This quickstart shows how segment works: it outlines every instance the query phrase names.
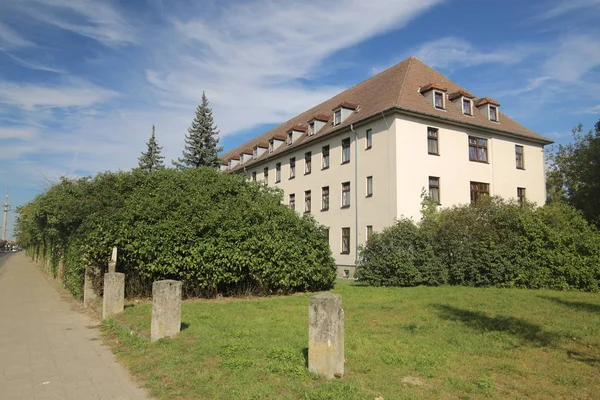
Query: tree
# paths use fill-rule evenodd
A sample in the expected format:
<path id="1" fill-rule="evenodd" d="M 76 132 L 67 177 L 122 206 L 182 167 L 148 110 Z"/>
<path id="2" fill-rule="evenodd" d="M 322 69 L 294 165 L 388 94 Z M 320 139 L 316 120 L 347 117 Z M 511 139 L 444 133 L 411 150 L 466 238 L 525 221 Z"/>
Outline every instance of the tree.
<path id="1" fill-rule="evenodd" d="M 547 177 L 550 201 L 559 201 L 563 200 L 582 211 L 588 221 L 600 226 L 600 208 L 597 203 L 600 196 L 600 122 L 599 120 L 594 129 L 584 134 L 582 124 L 573 129 L 574 142 L 566 145 L 559 145 L 555 151 L 551 152 L 548 158 L 549 166 Z"/>
<path id="2" fill-rule="evenodd" d="M 195 117 L 188 131 L 185 140 L 185 148 L 183 152 L 183 157 L 172 163 L 179 168 L 197 168 L 202 166 L 215 167 L 219 167 L 219 163 L 218 153 L 222 151 L 222 147 L 218 146 L 219 140 L 218 136 L 219 132 L 214 124 L 212 113 L 212 109 L 208 106 L 208 99 L 203 91 L 202 98 L 202 103 L 197 107 Z"/>
<path id="3" fill-rule="evenodd" d="M 138 165 L 140 169 L 146 172 L 150 172 L 161 169 L 164 169 L 164 165 L 163 161 L 164 157 L 161 154 L 162 147 L 158 145 L 155 136 L 155 127 L 153 124 L 152 129 L 152 134 L 150 138 L 147 143 L 147 151 L 142 153 L 138 160 L 139 160 Z"/>

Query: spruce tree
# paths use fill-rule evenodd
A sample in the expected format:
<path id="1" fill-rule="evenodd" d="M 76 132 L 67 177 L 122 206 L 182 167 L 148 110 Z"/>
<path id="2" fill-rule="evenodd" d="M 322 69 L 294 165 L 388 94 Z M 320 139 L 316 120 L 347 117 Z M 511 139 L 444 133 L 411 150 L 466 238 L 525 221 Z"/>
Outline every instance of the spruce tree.
<path id="1" fill-rule="evenodd" d="M 202 98 L 202 103 L 197 107 L 195 117 L 191 125 L 188 129 L 188 134 L 185 138 L 185 148 L 183 152 L 183 157 L 172 163 L 179 168 L 197 168 L 202 166 L 219 167 L 219 162 L 218 153 L 222 151 L 222 147 L 218 146 L 219 140 L 218 136 L 219 132 L 214 124 L 212 113 L 212 109 L 208 106 L 208 99 L 203 91 Z"/>
<path id="2" fill-rule="evenodd" d="M 138 160 L 138 165 L 140 169 L 146 172 L 150 172 L 161 169 L 165 169 L 163 161 L 164 158 L 161 154 L 162 147 L 158 145 L 155 136 L 155 127 L 153 124 L 152 129 L 152 134 L 150 138 L 147 143 L 147 151 L 142 153 Z"/>

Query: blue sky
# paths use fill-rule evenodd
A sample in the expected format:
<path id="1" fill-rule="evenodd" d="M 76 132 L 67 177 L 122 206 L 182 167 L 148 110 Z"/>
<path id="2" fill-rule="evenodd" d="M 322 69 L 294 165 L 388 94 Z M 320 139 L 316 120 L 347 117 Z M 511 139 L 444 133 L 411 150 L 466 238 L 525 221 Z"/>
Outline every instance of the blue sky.
<path id="1" fill-rule="evenodd" d="M 63 176 L 80 177 L 101 171 L 133 168 L 155 123 L 158 140 L 168 160 L 180 156 L 184 137 L 205 89 L 227 150 L 413 54 L 480 97 L 489 96 L 501 102 L 503 111 L 524 125 L 561 143 L 570 141 L 570 129 L 581 122 L 589 129 L 600 117 L 600 0 L 559 0 L 482 2 L 473 0 L 384 0 L 358 1 L 266 0 L 232 1 L 206 0 L 1 0 L 0 11 L 0 188 L 10 187 L 12 206 L 25 203 Z M 13 212 L 8 227 L 12 233 Z"/>

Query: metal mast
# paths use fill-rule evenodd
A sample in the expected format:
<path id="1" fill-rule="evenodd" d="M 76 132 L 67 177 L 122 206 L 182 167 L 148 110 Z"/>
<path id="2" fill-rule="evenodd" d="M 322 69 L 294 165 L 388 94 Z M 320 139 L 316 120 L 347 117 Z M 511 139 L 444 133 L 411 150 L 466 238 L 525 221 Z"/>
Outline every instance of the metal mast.
<path id="1" fill-rule="evenodd" d="M 10 205 L 8 199 L 9 195 L 7 190 L 5 198 L 5 201 L 3 205 L 3 215 L 2 236 L 2 240 L 6 240 L 6 236 L 7 220 L 8 212 L 10 209 Z"/>

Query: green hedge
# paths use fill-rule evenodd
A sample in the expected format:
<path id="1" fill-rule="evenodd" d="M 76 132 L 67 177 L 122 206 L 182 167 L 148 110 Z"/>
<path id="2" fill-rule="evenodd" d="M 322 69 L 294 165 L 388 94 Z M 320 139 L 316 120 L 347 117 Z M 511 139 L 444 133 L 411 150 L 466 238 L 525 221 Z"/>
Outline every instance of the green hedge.
<path id="1" fill-rule="evenodd" d="M 598 292 L 600 279 L 600 232 L 592 225 L 588 224 L 579 211 L 563 203 L 555 203 L 541 207 L 504 201 L 498 198 L 491 198 L 474 204 L 424 212 L 424 219 L 417 224 L 408 220 L 400 220 L 395 225 L 372 237 L 360 252 L 357 273 L 358 280 L 370 285 L 387 286 L 406 286 L 448 284 L 455 285 L 566 289 L 577 289 Z"/>
<path id="2" fill-rule="evenodd" d="M 92 179 L 64 180 L 20 209 L 17 225 L 19 241 L 35 256 L 44 260 L 62 259 L 65 265 L 64 282 L 74 294 L 80 295 L 84 265 L 96 265 L 105 268 L 112 245 L 119 248 L 118 270 L 125 272 L 129 281 L 126 289 L 128 296 L 149 294 L 153 280 L 169 278 L 183 280 L 186 295 L 202 296 L 229 295 L 245 293 L 264 294 L 325 290 L 332 287 L 335 277 L 335 265 L 323 228 L 307 215 L 301 217 L 281 204 L 281 192 L 255 182 L 249 182 L 242 176 L 221 173 L 212 169 L 199 168 L 180 171 L 169 169 L 148 173 L 138 171 L 101 174 Z"/>

